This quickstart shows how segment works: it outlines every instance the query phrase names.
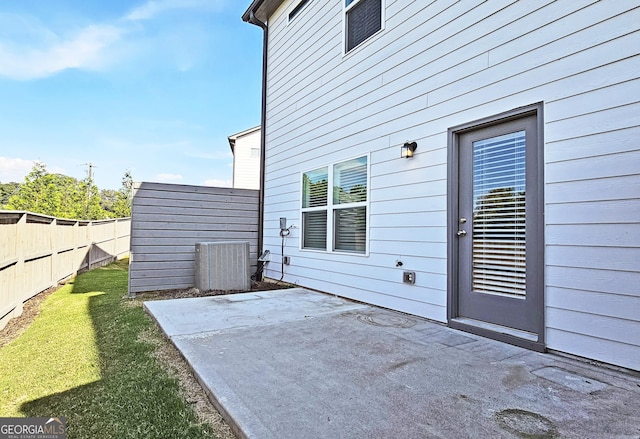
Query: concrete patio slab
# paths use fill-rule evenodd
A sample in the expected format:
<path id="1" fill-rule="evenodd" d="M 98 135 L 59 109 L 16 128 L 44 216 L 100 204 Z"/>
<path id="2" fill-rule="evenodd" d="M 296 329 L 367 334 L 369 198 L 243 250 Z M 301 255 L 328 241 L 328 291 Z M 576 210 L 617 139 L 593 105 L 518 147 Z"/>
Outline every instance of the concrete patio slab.
<path id="1" fill-rule="evenodd" d="M 640 376 L 549 354 L 541 354 L 451 329 L 427 320 L 299 288 L 293 289 L 200 298 L 145 302 L 145 307 L 186 358 L 213 401 L 239 437 L 267 439 L 334 438 L 640 438 Z"/>

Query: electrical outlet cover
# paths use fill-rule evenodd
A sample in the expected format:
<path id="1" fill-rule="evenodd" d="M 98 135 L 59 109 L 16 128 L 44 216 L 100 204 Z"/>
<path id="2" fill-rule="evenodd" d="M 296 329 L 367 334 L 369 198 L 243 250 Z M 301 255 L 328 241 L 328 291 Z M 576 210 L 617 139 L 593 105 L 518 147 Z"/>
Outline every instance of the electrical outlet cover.
<path id="1" fill-rule="evenodd" d="M 403 282 L 406 283 L 411 284 L 415 284 L 416 275 L 415 272 L 410 271 L 406 271 L 404 272 L 403 273 Z"/>

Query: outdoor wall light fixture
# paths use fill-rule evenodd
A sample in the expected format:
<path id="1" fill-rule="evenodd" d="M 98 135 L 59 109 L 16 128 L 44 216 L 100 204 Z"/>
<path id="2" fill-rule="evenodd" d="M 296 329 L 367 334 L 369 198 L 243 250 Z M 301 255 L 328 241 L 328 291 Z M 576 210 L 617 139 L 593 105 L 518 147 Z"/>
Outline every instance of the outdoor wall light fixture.
<path id="1" fill-rule="evenodd" d="M 401 157 L 404 158 L 412 158 L 414 155 L 414 153 L 417 148 L 417 144 L 414 140 L 414 142 L 408 142 L 407 140 L 401 148 Z"/>

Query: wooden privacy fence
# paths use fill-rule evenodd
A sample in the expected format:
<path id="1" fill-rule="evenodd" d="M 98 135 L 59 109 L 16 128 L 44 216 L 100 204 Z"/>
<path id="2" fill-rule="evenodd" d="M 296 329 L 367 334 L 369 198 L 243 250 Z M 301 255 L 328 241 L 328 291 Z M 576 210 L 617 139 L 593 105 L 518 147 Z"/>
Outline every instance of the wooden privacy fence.
<path id="1" fill-rule="evenodd" d="M 82 221 L 56 218 L 22 211 L 0 211 L 0 329 L 4 327 L 10 318 L 20 315 L 22 311 L 22 304 L 35 295 L 84 270 L 107 264 L 120 257 L 126 256 L 129 250 L 131 218 L 96 221 Z"/>
<path id="2" fill-rule="evenodd" d="M 129 277 L 129 293 L 157 290 L 182 289 L 195 286 L 195 244 L 199 242 L 240 241 L 250 241 L 250 262 L 252 273 L 257 268 L 258 210 L 259 192 L 255 190 L 155 183 L 134 183 L 134 193 L 132 207 L 131 247 Z"/>

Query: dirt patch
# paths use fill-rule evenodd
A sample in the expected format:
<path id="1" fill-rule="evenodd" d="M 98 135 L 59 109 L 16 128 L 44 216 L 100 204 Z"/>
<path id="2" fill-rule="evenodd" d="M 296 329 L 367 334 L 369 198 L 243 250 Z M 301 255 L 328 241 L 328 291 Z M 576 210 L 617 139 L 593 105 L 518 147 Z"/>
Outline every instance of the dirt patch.
<path id="1" fill-rule="evenodd" d="M 214 296 L 249 292 L 245 290 L 217 290 L 201 291 L 195 288 L 190 288 L 188 289 L 178 289 L 151 291 L 139 293 L 136 293 L 135 298 L 145 301 L 148 300 L 160 300 L 184 298 Z M 281 283 L 260 281 L 262 282 L 253 282 L 250 292 L 273 290 L 293 288 L 292 285 Z"/>

